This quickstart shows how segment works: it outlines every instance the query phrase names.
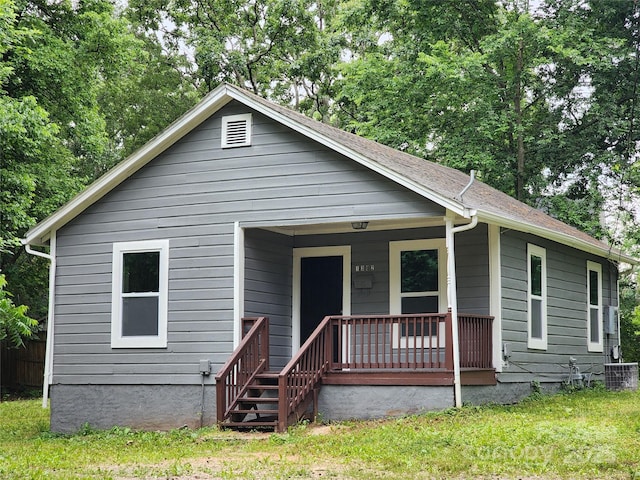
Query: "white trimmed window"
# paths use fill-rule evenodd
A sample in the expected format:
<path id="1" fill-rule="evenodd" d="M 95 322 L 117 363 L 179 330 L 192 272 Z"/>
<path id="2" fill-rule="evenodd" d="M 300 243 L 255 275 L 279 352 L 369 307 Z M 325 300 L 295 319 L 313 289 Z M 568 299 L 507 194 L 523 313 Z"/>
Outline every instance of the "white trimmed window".
<path id="1" fill-rule="evenodd" d="M 603 352 L 603 341 L 602 314 L 603 310 L 602 303 L 602 266 L 596 262 L 587 261 L 587 329 L 588 351 L 593 352 Z"/>
<path id="2" fill-rule="evenodd" d="M 447 312 L 447 285 L 446 252 L 444 239 L 429 239 L 425 240 L 395 241 L 389 243 L 390 293 L 390 314 L 432 313 Z M 400 330 L 395 325 L 393 336 L 400 336 L 403 346 L 414 347 L 413 339 L 422 339 L 436 335 L 434 324 L 431 332 L 413 331 L 413 325 L 403 326 Z M 444 340 L 444 330 L 440 336 Z"/>
<path id="3" fill-rule="evenodd" d="M 546 257 L 546 250 L 535 245 L 528 244 L 527 248 L 528 302 L 528 348 L 534 349 L 547 350 L 547 280 Z"/>
<path id="4" fill-rule="evenodd" d="M 390 261 L 390 314 L 428 313 L 447 312 L 447 298 L 446 291 L 447 281 L 445 244 L 443 239 L 397 241 L 389 243 Z"/>
<path id="5" fill-rule="evenodd" d="M 251 146 L 252 120 L 252 115 L 249 113 L 245 114 L 226 116 L 222 117 L 221 148 L 229 148 L 247 146 Z"/>
<path id="6" fill-rule="evenodd" d="M 151 241 L 113 243 L 112 301 L 111 348 L 161 348 L 167 346 L 168 271 L 169 249 L 169 240 L 155 240 Z"/>

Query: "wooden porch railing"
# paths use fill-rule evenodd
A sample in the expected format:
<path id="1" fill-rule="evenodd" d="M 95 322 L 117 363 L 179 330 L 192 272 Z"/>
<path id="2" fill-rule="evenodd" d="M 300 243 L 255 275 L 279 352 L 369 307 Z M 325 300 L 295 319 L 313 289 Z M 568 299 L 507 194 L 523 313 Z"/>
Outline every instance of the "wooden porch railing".
<path id="1" fill-rule="evenodd" d="M 315 413 L 317 407 L 317 386 L 326 372 L 333 371 L 383 369 L 438 369 L 451 370 L 453 366 L 452 348 L 450 348 L 451 330 L 451 315 L 444 314 L 369 316 L 326 316 L 298 352 L 279 374 L 279 399 L 278 430 L 283 431 L 294 420 L 301 416 L 312 399 Z"/>
<path id="2" fill-rule="evenodd" d="M 445 369 L 449 370 L 453 368 L 453 358 L 450 354 L 451 330 L 451 318 L 449 313 L 436 313 L 432 314 L 332 317 L 330 323 L 330 333 L 333 350 L 330 365 L 330 371 L 345 370 L 380 369 Z"/>
<path id="3" fill-rule="evenodd" d="M 317 386 L 321 380 L 323 374 L 329 369 L 329 360 L 332 356 L 331 345 L 331 321 L 333 317 L 325 317 L 297 353 L 279 374 L 278 385 L 279 396 L 278 431 L 284 431 L 291 423 L 291 417 L 300 416 L 306 408 L 311 399 L 314 403 L 314 417 L 317 409 Z"/>
<path id="4" fill-rule="evenodd" d="M 493 368 L 493 346 L 492 342 L 493 334 L 493 317 L 481 315 L 462 314 L 458 314 L 460 357 L 460 367 L 463 369 L 489 369 Z"/>
<path id="5" fill-rule="evenodd" d="M 228 417 L 240 398 L 246 393 L 248 387 L 257 375 L 268 370 L 269 358 L 269 324 L 267 316 L 251 319 L 243 319 L 243 327 L 249 323 L 253 324 L 242 340 L 238 347 L 216 376 L 216 395 L 217 417 L 218 424 L 222 423 Z"/>

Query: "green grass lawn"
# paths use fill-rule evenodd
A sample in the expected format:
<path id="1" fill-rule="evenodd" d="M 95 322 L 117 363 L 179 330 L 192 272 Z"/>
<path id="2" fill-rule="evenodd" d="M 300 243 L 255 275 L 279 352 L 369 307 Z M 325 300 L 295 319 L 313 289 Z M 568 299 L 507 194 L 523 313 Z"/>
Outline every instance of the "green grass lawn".
<path id="1" fill-rule="evenodd" d="M 84 430 L 68 437 L 49 433 L 48 410 L 42 409 L 38 400 L 21 400 L 0 403 L 0 479 L 59 479 L 82 478 L 102 479 L 167 478 L 203 479 L 219 478 L 274 479 L 297 478 L 365 479 L 386 478 L 419 479 L 442 478 L 485 478 L 640 479 L 640 394 L 636 392 L 615 393 L 596 390 L 532 398 L 513 406 L 466 407 L 462 409 L 382 421 L 347 422 L 325 426 L 296 426 L 285 434 L 246 433 L 242 434 L 210 428 L 164 432 L 139 432 L 124 428 L 101 431 Z"/>

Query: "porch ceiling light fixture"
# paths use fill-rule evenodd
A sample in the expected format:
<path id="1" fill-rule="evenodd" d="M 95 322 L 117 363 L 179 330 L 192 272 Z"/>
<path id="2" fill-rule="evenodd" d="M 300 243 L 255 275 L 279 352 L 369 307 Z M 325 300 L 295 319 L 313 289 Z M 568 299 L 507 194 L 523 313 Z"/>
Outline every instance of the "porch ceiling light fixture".
<path id="1" fill-rule="evenodd" d="M 351 224 L 353 229 L 356 230 L 365 230 L 368 226 L 369 221 L 360 221 L 356 222 L 352 222 Z"/>

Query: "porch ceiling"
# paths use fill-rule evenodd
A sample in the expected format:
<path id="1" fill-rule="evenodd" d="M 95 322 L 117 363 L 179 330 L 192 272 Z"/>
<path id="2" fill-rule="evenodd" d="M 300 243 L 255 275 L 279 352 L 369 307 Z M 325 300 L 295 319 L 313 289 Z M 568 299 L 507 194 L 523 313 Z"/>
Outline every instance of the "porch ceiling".
<path id="1" fill-rule="evenodd" d="M 341 233 L 354 233 L 368 231 L 378 231 L 442 226 L 446 225 L 444 217 L 429 217 L 427 218 L 397 219 L 389 220 L 369 220 L 366 218 L 360 218 L 349 221 L 306 224 L 274 225 L 242 224 L 241 227 L 259 228 L 290 236 Z M 353 222 L 367 222 L 367 229 L 355 229 L 352 225 Z M 462 223 L 468 223 L 467 219 L 460 219 Z"/>

